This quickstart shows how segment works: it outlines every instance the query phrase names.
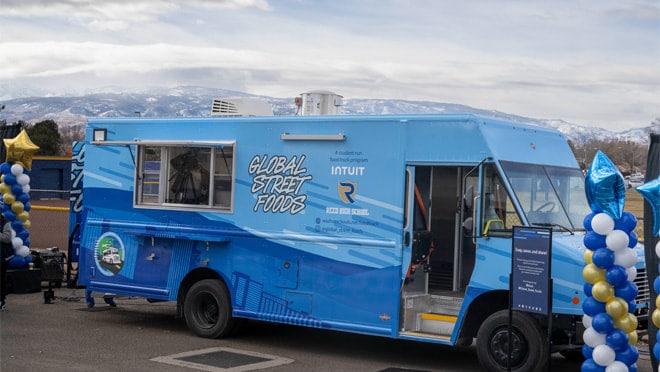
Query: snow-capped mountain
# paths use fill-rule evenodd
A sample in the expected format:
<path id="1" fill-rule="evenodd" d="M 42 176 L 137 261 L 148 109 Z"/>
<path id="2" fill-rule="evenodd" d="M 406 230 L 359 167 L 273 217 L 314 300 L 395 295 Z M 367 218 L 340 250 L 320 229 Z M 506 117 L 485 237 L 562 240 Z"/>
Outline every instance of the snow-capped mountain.
<path id="1" fill-rule="evenodd" d="M 174 88 L 146 88 L 140 91 L 124 91 L 119 87 L 112 87 L 78 96 L 44 96 L 9 99 L 0 102 L 6 106 L 0 114 L 0 120 L 5 119 L 9 123 L 21 120 L 31 123 L 52 118 L 59 126 L 84 124 L 89 117 L 128 117 L 132 116 L 153 117 L 182 116 L 210 116 L 212 99 L 235 97 L 252 97 L 268 101 L 275 115 L 294 115 L 297 108 L 294 103 L 294 97 L 280 98 L 257 96 L 235 91 L 200 87 L 183 86 Z M 563 133 L 572 141 L 579 144 L 591 139 L 606 140 L 626 140 L 643 144 L 647 143 L 649 128 L 638 128 L 620 132 L 614 132 L 599 128 L 581 126 L 560 120 L 531 118 L 490 110 L 485 110 L 457 104 L 423 101 L 412 101 L 392 99 L 349 99 L 344 99 L 340 113 L 345 114 L 415 114 L 438 113 L 468 113 L 555 128 Z"/>

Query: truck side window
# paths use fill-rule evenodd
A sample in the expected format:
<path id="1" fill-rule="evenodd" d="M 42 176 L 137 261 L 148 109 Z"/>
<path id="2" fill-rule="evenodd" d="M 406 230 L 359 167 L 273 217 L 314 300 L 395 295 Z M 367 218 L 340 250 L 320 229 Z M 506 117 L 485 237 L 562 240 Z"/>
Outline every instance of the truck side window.
<path id="1" fill-rule="evenodd" d="M 230 144 L 205 147 L 191 147 L 178 145 L 146 146 L 138 146 L 138 158 L 139 166 L 136 181 L 136 204 L 143 205 L 203 207 L 226 210 L 231 210 L 233 182 L 233 163 L 234 145 Z"/>
<path id="2" fill-rule="evenodd" d="M 481 221 L 481 232 L 485 235 L 495 235 L 506 232 L 511 233 L 513 225 L 521 223 L 507 192 L 495 168 L 490 165 L 485 168 L 483 189 Z"/>

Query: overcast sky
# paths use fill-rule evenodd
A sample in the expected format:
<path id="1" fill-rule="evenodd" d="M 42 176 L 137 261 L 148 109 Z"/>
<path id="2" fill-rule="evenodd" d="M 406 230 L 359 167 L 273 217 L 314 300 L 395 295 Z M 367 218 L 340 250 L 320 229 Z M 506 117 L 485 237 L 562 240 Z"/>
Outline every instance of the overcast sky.
<path id="1" fill-rule="evenodd" d="M 211 87 L 282 98 L 293 97 L 310 90 L 330 90 L 349 98 L 394 98 L 454 103 L 537 118 L 562 119 L 576 124 L 600 127 L 616 131 L 648 125 L 660 116 L 660 0 L 352 0 L 178 0 L 1 0 L 0 9 L 0 97 L 9 98 L 17 89 L 40 88 L 59 94 L 84 93 L 108 86 L 138 87 L 191 85 Z"/>

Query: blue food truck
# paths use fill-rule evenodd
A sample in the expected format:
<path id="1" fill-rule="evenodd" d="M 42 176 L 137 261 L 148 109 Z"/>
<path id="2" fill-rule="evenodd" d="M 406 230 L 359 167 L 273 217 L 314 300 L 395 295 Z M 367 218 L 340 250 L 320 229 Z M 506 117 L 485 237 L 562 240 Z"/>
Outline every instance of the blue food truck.
<path id="1" fill-rule="evenodd" d="M 568 358 L 581 356 L 583 301 L 584 234 L 583 219 L 591 212 L 585 196 L 584 178 L 564 136 L 556 130 L 472 115 L 392 115 L 370 116 L 331 115 L 327 116 L 162 118 L 101 118 L 88 121 L 85 142 L 75 148 L 74 173 L 82 188 L 72 194 L 80 246 L 78 283 L 90 290 L 177 303 L 177 312 L 197 336 L 215 338 L 231 335 L 244 318 L 448 345 L 467 345 L 475 342 L 480 362 L 488 369 L 532 370 L 544 366 L 550 352 L 559 352 Z M 513 226 L 537 226 L 552 229 L 552 318 L 529 312 L 513 311 L 510 362 L 508 330 L 509 289 Z M 637 285 L 646 288 L 643 252 L 639 250 Z M 645 307 L 649 291 L 640 289 L 639 307 Z M 552 349 L 547 348 L 546 334 L 552 337 Z"/>

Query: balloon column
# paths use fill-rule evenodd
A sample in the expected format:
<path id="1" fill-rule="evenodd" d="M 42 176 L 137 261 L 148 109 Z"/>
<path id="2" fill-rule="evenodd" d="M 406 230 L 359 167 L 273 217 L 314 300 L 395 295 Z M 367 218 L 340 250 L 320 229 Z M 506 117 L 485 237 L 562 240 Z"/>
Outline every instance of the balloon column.
<path id="1" fill-rule="evenodd" d="M 636 188 L 636 189 L 646 200 L 652 208 L 653 214 L 653 235 L 657 236 L 660 229 L 660 176 L 656 179 L 648 182 Z M 653 347 L 653 352 L 656 360 L 660 360 L 660 346 L 657 342 L 660 335 L 660 296 L 656 296 L 655 302 L 656 307 L 651 316 L 651 320 L 658 331 L 656 335 L 656 343 Z M 660 275 L 654 279 L 653 287 L 656 294 L 660 293 Z M 655 247 L 655 252 L 658 257 L 660 257 L 660 240 Z"/>
<path id="2" fill-rule="evenodd" d="M 602 152 L 598 151 L 587 174 L 585 182 L 586 196 L 592 211 L 584 220 L 584 226 L 587 232 L 584 238 L 585 251 L 584 256 L 586 264 L 583 270 L 585 299 L 583 306 L 583 323 L 585 327 L 583 353 L 585 360 L 582 365 L 582 372 L 605 371 L 609 372 L 630 371 L 637 371 L 638 351 L 636 347 L 637 339 L 637 319 L 633 313 L 636 307 L 635 299 L 639 291 L 634 281 L 637 274 L 635 266 L 638 257 L 632 247 L 636 246 L 638 240 L 634 231 L 637 221 L 633 214 L 623 211 L 625 196 L 625 184 L 622 176 L 616 167 Z"/>
<path id="3" fill-rule="evenodd" d="M 29 218 L 30 204 L 29 200 L 30 178 L 27 173 L 31 168 L 33 156 L 40 148 L 32 143 L 24 129 L 14 139 L 3 139 L 7 151 L 6 162 L 0 164 L 0 193 L 2 197 L 2 215 L 11 224 L 12 232 L 12 243 L 15 253 L 13 257 L 9 262 L 9 266 L 13 268 L 25 268 L 32 260 L 29 248 L 29 230 L 31 226 Z"/>

